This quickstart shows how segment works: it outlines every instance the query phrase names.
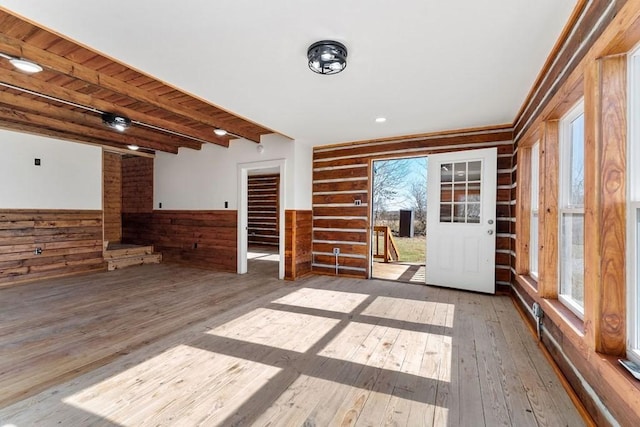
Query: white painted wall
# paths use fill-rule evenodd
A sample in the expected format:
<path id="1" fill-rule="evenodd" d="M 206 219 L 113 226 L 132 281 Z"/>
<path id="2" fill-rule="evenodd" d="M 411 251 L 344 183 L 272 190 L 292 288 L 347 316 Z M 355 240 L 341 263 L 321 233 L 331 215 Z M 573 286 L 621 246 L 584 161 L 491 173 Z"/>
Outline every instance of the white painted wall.
<path id="1" fill-rule="evenodd" d="M 293 209 L 300 210 L 311 210 L 312 206 L 312 179 L 313 157 L 313 144 L 297 140 L 295 142 L 295 160 L 294 164 L 295 196 L 294 205 Z"/>
<path id="2" fill-rule="evenodd" d="M 159 209 L 159 203 L 163 203 L 161 209 L 178 210 L 213 210 L 224 209 L 224 202 L 228 201 L 228 209 L 236 210 L 238 206 L 238 179 L 237 164 L 282 159 L 286 159 L 285 209 L 311 209 L 311 147 L 298 149 L 297 143 L 279 135 L 271 134 L 262 137 L 263 153 L 258 152 L 256 143 L 244 139 L 232 141 L 230 147 L 226 148 L 211 144 L 202 145 L 202 150 L 180 149 L 179 155 L 157 152 L 154 167 L 154 209 Z M 297 161 L 303 162 L 308 155 L 308 161 L 302 176 L 298 177 Z M 302 201 L 302 205 L 297 201 L 298 197 Z"/>
<path id="3" fill-rule="evenodd" d="M 7 209 L 77 209 L 98 210 L 102 209 L 102 149 L 99 147 L 4 130 L 0 130 L 0 208 Z M 34 166 L 34 158 L 41 158 L 41 166 Z"/>

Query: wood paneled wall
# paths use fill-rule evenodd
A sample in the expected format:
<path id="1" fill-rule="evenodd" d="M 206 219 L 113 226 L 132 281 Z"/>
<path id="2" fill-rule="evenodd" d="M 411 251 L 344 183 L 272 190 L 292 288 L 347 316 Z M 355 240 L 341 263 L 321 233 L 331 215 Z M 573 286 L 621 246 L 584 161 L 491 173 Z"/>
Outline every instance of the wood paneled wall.
<path id="1" fill-rule="evenodd" d="M 626 181 L 629 167 L 626 156 L 628 112 L 626 74 L 626 53 L 640 41 L 640 1 L 611 1 L 587 2 L 571 31 L 576 42 L 568 45 L 563 54 L 550 57 L 566 73 L 561 79 L 554 76 L 553 69 L 542 70 L 540 81 L 557 81 L 543 98 L 536 95 L 524 109 L 525 122 L 520 116 L 516 124 L 515 154 L 521 163 L 528 157 L 521 152 L 537 140 L 541 142 L 540 205 L 539 276 L 536 284 L 523 267 L 527 264 L 517 259 L 518 269 L 513 281 L 513 288 L 517 303 L 529 309 L 535 301 L 544 309 L 542 341 L 597 425 L 640 425 L 640 384 L 617 363 L 617 358 L 625 356 L 626 346 L 627 297 L 626 270 Z M 584 319 L 580 319 L 558 301 L 558 198 L 559 119 L 584 95 L 585 121 L 585 233 Z M 518 234 L 527 229 L 519 224 L 528 218 L 525 209 L 526 190 L 518 192 Z M 517 164 L 518 175 L 529 173 L 527 164 Z M 527 256 L 520 245 L 515 256 Z M 517 185 L 526 185 L 525 177 L 518 177 Z M 568 60 L 573 54 L 582 61 L 572 63 Z"/>
<path id="2" fill-rule="evenodd" d="M 113 243 L 120 243 L 122 235 L 122 224 L 121 220 L 122 204 L 122 155 L 105 151 L 103 153 L 103 209 L 104 239 Z"/>
<path id="3" fill-rule="evenodd" d="M 124 155 L 122 159 L 122 213 L 149 213 L 153 211 L 153 180 L 154 162 L 153 158 Z"/>
<path id="4" fill-rule="evenodd" d="M 278 246 L 279 242 L 279 189 L 280 179 L 279 174 L 271 174 L 267 175 L 253 175 L 248 177 L 248 243 L 257 245 Z"/>
<path id="5" fill-rule="evenodd" d="M 511 278 L 510 261 L 514 214 L 511 197 L 512 185 L 512 157 L 513 153 L 512 130 L 510 126 L 497 126 L 489 128 L 462 130 L 411 137 L 386 139 L 313 148 L 313 223 L 312 266 L 315 273 L 335 274 L 333 248 L 340 247 L 339 274 L 361 277 L 368 277 L 368 268 L 370 212 L 371 162 L 377 159 L 419 156 L 445 152 L 494 147 L 498 147 L 497 198 L 496 216 L 497 222 L 496 267 L 496 284 L 509 287 Z M 360 200 L 360 206 L 355 205 L 354 200 Z"/>
<path id="6" fill-rule="evenodd" d="M 19 282 L 87 272 L 104 270 L 106 268 L 102 255 L 102 238 L 103 232 L 101 211 L 49 210 L 0 210 L 0 286 Z M 34 253 L 38 247 L 42 250 L 41 254 Z"/>
<path id="7" fill-rule="evenodd" d="M 161 211 L 157 210 L 152 213 L 123 213 L 123 240 L 129 243 L 148 245 L 152 244 L 157 252 L 162 253 L 164 262 L 176 262 L 198 267 L 226 271 L 235 272 L 237 268 L 237 210 L 185 211 Z"/>
<path id="8" fill-rule="evenodd" d="M 312 231 L 312 211 L 308 210 L 285 210 L 285 222 L 286 226 L 285 233 L 285 278 L 289 280 L 294 280 L 310 272 L 312 255 L 311 251 Z"/>

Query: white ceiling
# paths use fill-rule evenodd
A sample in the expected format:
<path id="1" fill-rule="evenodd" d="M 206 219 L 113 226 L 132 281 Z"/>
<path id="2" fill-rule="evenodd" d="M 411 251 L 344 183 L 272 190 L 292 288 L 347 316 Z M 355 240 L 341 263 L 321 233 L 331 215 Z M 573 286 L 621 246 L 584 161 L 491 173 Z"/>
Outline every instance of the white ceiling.
<path id="1" fill-rule="evenodd" d="M 2 0 L 2 6 L 230 111 L 289 136 L 315 145 L 499 124 L 512 122 L 574 7 L 577 0 L 274 0 L 267 1 L 233 0 L 112 0 L 106 3 L 82 0 Z M 341 74 L 330 76 L 316 75 L 307 68 L 306 52 L 310 43 L 332 38 L 348 46 L 348 66 Z M 382 115 L 388 120 L 380 125 L 373 120 Z"/>

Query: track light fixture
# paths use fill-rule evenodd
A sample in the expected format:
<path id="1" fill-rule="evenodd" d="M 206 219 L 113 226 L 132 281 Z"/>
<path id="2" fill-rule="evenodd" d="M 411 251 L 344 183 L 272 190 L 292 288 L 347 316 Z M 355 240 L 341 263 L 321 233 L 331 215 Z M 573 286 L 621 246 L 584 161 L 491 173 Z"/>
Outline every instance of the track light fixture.
<path id="1" fill-rule="evenodd" d="M 119 131 L 123 132 L 131 125 L 131 121 L 129 118 L 112 113 L 107 112 L 102 114 L 102 119 L 103 123 L 110 127 Z"/>

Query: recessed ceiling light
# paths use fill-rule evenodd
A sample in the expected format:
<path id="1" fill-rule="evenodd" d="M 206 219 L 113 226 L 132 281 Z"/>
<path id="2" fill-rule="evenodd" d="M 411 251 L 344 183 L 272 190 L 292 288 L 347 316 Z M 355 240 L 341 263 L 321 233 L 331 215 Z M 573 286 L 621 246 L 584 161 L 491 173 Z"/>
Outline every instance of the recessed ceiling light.
<path id="1" fill-rule="evenodd" d="M 37 73 L 43 71 L 43 67 L 33 62 L 23 59 L 13 58 L 8 60 L 13 66 L 19 70 L 30 74 Z"/>
<path id="2" fill-rule="evenodd" d="M 374 120 L 378 123 L 382 123 L 386 122 L 386 118 L 384 117 L 379 117 Z"/>
<path id="3" fill-rule="evenodd" d="M 127 145 L 127 148 L 131 150 L 135 151 L 139 150 L 140 147 L 134 144 L 129 144 L 131 145 Z"/>
<path id="4" fill-rule="evenodd" d="M 216 135 L 221 136 L 225 136 L 227 133 L 227 131 L 223 129 L 215 129 L 214 132 Z"/>

